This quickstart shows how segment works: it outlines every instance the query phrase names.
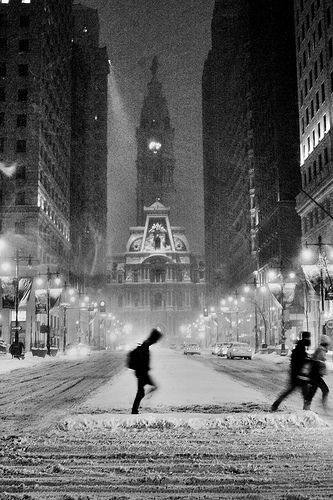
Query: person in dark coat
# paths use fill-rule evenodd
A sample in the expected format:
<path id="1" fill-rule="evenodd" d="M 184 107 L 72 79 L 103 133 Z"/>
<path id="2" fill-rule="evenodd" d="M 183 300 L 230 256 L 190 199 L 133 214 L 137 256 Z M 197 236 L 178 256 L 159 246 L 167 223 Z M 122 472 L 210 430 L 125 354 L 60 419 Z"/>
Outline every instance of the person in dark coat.
<path id="1" fill-rule="evenodd" d="M 149 374 L 150 368 L 150 356 L 149 347 L 159 341 L 163 334 L 158 329 L 153 329 L 150 334 L 148 338 L 139 346 L 138 355 L 137 368 L 135 369 L 135 373 L 138 382 L 138 386 L 136 396 L 132 408 L 132 414 L 138 414 L 139 407 L 141 402 L 145 395 L 145 386 L 147 385 L 151 386 L 149 393 L 157 389 L 157 386 Z"/>
<path id="2" fill-rule="evenodd" d="M 330 338 L 326 335 L 322 335 L 320 340 L 320 344 L 313 354 L 311 359 L 310 382 L 310 387 L 307 394 L 305 405 L 304 409 L 310 410 L 312 400 L 318 388 L 322 391 L 322 402 L 323 408 L 327 410 L 327 402 L 329 391 L 329 389 L 323 377 L 325 376 L 327 371 L 326 366 L 326 354 L 328 351 L 329 346 L 331 342 Z"/>
<path id="3" fill-rule="evenodd" d="M 289 381 L 286 388 L 273 403 L 271 407 L 271 411 L 276 411 L 283 400 L 297 388 L 301 388 L 305 408 L 309 380 L 306 373 L 304 373 L 305 367 L 310 362 L 310 358 L 307 352 L 307 348 L 310 346 L 311 342 L 310 338 L 311 336 L 310 332 L 304 331 L 301 332 L 301 336 L 292 352 L 291 357 Z"/>

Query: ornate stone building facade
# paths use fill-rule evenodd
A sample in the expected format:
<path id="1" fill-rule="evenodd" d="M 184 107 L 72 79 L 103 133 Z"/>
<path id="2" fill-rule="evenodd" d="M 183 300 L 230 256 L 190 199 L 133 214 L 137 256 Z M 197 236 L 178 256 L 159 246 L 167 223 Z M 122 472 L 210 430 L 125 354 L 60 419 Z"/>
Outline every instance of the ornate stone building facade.
<path id="1" fill-rule="evenodd" d="M 194 313 L 199 314 L 203 311 L 205 289 L 203 264 L 190 251 L 184 228 L 171 226 L 169 218 L 170 208 L 164 206 L 160 201 L 156 201 L 149 207 L 144 207 L 145 225 L 130 228 L 130 234 L 124 254 L 114 256 L 110 266 L 108 290 L 110 310 L 127 325 L 128 332 L 143 336 L 153 327 L 160 327 L 166 334 L 170 341 L 178 342 L 184 339 L 184 326 L 193 321 Z"/>

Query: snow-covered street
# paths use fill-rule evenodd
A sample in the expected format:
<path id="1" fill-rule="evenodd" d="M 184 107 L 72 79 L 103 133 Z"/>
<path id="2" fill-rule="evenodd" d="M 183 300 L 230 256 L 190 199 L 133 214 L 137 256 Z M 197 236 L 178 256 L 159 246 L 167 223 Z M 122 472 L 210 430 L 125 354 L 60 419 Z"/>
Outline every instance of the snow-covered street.
<path id="1" fill-rule="evenodd" d="M 85 360 L 52 359 L 40 361 L 28 360 L 17 370 L 1 374 L 2 438 L 0 442 L 0 470 L 1 474 L 0 499 L 48 500 L 149 499 L 173 500 L 180 499 L 325 499 L 332 498 L 333 437 L 331 419 L 313 412 L 302 411 L 300 394 L 296 394 L 276 413 L 270 413 L 270 403 L 282 386 L 276 384 L 276 376 L 284 383 L 288 359 L 226 360 L 204 356 L 195 358 L 184 356 L 182 352 L 156 347 L 151 348 L 152 374 L 160 389 L 144 400 L 139 415 L 129 415 L 136 388 L 136 381 L 132 371 L 124 367 L 124 355 L 109 353 L 94 353 Z M 263 380 L 267 380 L 268 391 L 264 389 Z M 260 368 L 255 385 L 255 374 Z"/>

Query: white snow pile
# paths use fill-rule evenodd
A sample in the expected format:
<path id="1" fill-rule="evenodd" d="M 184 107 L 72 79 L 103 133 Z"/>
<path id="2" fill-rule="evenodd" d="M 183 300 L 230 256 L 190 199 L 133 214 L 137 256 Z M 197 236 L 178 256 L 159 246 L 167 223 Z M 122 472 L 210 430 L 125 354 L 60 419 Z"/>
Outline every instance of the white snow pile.
<path id="1" fill-rule="evenodd" d="M 46 355 L 44 358 L 36 356 L 33 356 L 31 352 L 25 353 L 25 358 L 23 359 L 12 358 L 10 354 L 5 354 L 0 356 L 0 374 L 8 373 L 14 370 L 20 369 L 25 368 L 23 369 L 31 368 L 35 366 L 40 364 L 44 364 L 50 362 L 54 362 L 62 359 L 61 354 L 54 357 Z"/>
<path id="2" fill-rule="evenodd" d="M 162 414 L 118 415 L 120 414 L 82 414 L 69 417 L 58 423 L 57 429 L 63 431 L 83 431 L 108 429 L 113 430 L 131 428 L 143 429 L 148 428 L 162 429 L 179 428 L 206 429 L 220 429 L 226 431 L 238 432 L 242 433 L 261 429 L 283 430 L 287 428 L 324 428 L 331 426 L 323 420 L 315 413 L 311 411 L 300 411 L 291 413 L 285 412 L 273 413 L 263 413 L 223 414 L 219 415 L 213 414 L 182 413 Z"/>

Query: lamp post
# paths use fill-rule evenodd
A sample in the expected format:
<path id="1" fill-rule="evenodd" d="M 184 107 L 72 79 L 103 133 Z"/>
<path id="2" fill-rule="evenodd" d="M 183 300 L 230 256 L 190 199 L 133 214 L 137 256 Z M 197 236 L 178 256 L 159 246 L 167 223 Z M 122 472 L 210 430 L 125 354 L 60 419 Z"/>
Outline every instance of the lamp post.
<path id="1" fill-rule="evenodd" d="M 19 249 L 16 249 L 16 254 L 14 258 L 15 262 L 15 336 L 14 341 L 16 345 L 19 341 L 19 331 L 20 329 L 18 316 L 19 308 L 19 279 L 20 281 L 19 274 L 19 264 L 20 260 L 24 260 L 28 262 L 28 267 L 31 268 L 32 262 L 31 255 L 27 256 L 20 256 L 19 253 Z"/>

